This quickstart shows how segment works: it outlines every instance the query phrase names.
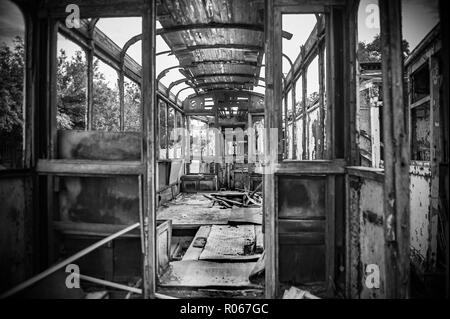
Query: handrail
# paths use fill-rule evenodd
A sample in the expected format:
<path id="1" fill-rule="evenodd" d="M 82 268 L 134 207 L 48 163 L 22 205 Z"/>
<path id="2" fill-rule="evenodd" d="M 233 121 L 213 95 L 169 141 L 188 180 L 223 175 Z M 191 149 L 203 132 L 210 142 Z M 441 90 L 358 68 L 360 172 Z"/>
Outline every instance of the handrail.
<path id="1" fill-rule="evenodd" d="M 124 234 L 133 230 L 140 226 L 140 223 L 136 223 L 132 225 L 105 238 L 82 250 L 68 258 L 62 261 L 42 272 L 29 279 L 13 288 L 5 292 L 0 295 L 0 300 L 11 296 L 17 293 L 41 280 L 57 271 L 67 265 L 80 258 L 84 256 L 103 245 L 119 237 Z"/>
<path id="2" fill-rule="evenodd" d="M 92 277 L 80 274 L 80 279 L 94 283 L 96 283 L 102 285 L 127 291 L 131 293 L 141 294 L 142 296 L 142 289 L 136 287 L 132 287 L 125 285 L 112 282 L 105 280 Z M 155 293 L 154 295 L 156 299 L 178 299 L 178 298 L 163 294 L 159 293 Z"/>

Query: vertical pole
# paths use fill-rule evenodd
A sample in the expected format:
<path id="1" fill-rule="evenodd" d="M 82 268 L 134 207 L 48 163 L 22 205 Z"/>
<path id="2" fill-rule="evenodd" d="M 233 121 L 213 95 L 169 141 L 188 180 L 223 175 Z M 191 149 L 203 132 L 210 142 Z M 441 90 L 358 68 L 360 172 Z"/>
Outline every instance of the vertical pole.
<path id="1" fill-rule="evenodd" d="M 87 70 L 87 87 L 86 92 L 87 98 L 86 123 L 85 130 L 93 130 L 93 98 L 94 86 L 93 82 L 94 74 L 94 67 L 93 63 L 94 57 L 94 49 L 93 32 L 93 28 L 90 23 L 89 35 L 90 35 L 89 43 L 90 47 L 86 50 Z"/>
<path id="2" fill-rule="evenodd" d="M 383 88 L 384 158 L 385 173 L 384 190 L 385 232 L 386 274 L 386 288 L 387 298 L 409 298 L 409 273 L 410 203 L 410 186 L 409 169 L 410 153 L 408 133 L 408 113 L 404 105 L 403 74 L 402 33 L 401 16 L 401 0 L 380 0 L 381 35 L 382 55 Z"/>
<path id="3" fill-rule="evenodd" d="M 125 83 L 124 76 L 124 72 L 123 68 L 124 68 L 123 64 L 121 65 L 120 66 L 121 70 L 117 72 L 118 74 L 118 78 L 119 98 L 119 115 L 120 113 L 119 122 L 119 128 L 122 133 L 125 129 L 125 111 L 124 90 L 124 81 Z M 121 62 L 123 63 L 123 59 Z"/>
<path id="4" fill-rule="evenodd" d="M 292 159 L 296 159 L 297 158 L 296 149 L 296 143 L 297 145 L 296 138 L 296 118 L 297 114 L 296 109 L 296 83 L 294 79 L 293 68 L 292 69 L 292 128 L 291 133 L 292 153 Z"/>
<path id="5" fill-rule="evenodd" d="M 324 47 L 323 42 L 319 43 L 318 64 L 319 86 L 319 136 L 318 159 L 324 159 L 324 140 L 325 134 L 324 130 L 325 126 L 325 109 L 324 105 L 325 99 L 325 78 L 324 59 L 325 61 L 324 52 Z M 322 21 L 322 19 L 319 20 Z"/>
<path id="6" fill-rule="evenodd" d="M 286 91 L 284 95 L 284 106 L 283 104 L 284 110 L 284 145 L 283 143 L 284 151 L 284 158 L 287 159 L 289 158 L 289 142 L 290 144 L 288 133 L 288 123 L 289 125 L 288 116 L 288 95 Z"/>
<path id="7" fill-rule="evenodd" d="M 302 147 L 303 151 L 302 158 L 303 160 L 307 160 L 309 157 L 308 144 L 309 146 L 307 134 L 308 135 L 307 111 L 307 102 L 306 104 L 307 98 L 307 68 L 303 66 L 302 75 L 302 100 L 303 126 L 302 143 Z M 303 61 L 304 55 L 304 48 L 303 46 L 301 50 L 302 59 Z"/>
<path id="8" fill-rule="evenodd" d="M 270 165 L 282 158 L 283 142 L 281 139 L 274 139 L 271 135 L 276 131 L 280 137 L 281 129 L 282 77 L 282 58 L 281 15 L 280 11 L 274 8 L 274 0 L 265 0 L 265 32 L 266 72 L 265 77 L 266 81 L 265 102 L 265 129 L 264 148 L 266 155 L 266 160 L 270 160 Z M 264 199 L 263 205 L 266 255 L 265 266 L 265 296 L 270 299 L 275 298 L 278 294 L 278 245 L 276 191 L 276 177 L 266 164 L 263 177 Z"/>
<path id="9" fill-rule="evenodd" d="M 156 135 L 155 124 L 157 117 L 156 97 L 155 92 L 156 87 L 155 74 L 155 45 L 156 39 L 155 35 L 156 13 L 155 1 L 151 0 L 146 0 L 142 20 L 142 90 L 142 103 L 143 125 L 142 139 L 143 147 L 143 160 L 146 168 L 144 174 L 144 194 L 143 203 L 145 248 L 144 259 L 144 298 L 150 298 L 154 297 L 156 281 L 156 257 L 155 248 L 156 244 L 155 231 L 156 205 L 155 201 L 156 195 L 156 184 L 155 180 L 156 172 L 156 160 L 155 156 L 156 152 L 155 135 Z"/>

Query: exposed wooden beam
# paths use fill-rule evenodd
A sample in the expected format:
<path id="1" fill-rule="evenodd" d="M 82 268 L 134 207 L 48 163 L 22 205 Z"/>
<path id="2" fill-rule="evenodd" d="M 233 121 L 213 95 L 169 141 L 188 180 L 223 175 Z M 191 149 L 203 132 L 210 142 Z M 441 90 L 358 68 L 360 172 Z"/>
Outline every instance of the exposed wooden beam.
<path id="1" fill-rule="evenodd" d="M 185 54 L 193 52 L 198 50 L 217 49 L 230 49 L 234 50 L 255 51 L 259 51 L 257 52 L 263 51 L 264 48 L 258 45 L 240 44 L 230 43 L 232 44 L 215 44 L 199 45 L 189 46 L 182 48 L 175 48 L 175 49 L 158 52 L 157 55 L 172 54 Z"/>
<path id="2" fill-rule="evenodd" d="M 251 82 L 210 82 L 206 83 L 199 83 L 194 86 L 197 88 L 202 88 L 210 86 L 227 86 L 231 85 L 235 87 L 237 86 L 246 87 L 254 87 L 256 86 L 261 87 L 265 87 L 265 85 L 255 84 Z"/>
<path id="3" fill-rule="evenodd" d="M 260 81 L 265 82 L 265 79 L 262 77 L 257 77 L 253 75 L 246 73 L 212 73 L 208 74 L 201 74 L 193 76 L 194 80 L 210 78 L 219 77 L 234 77 L 251 78 L 256 80 L 256 79 Z M 210 83 L 214 83 L 212 82 L 207 82 Z"/>
<path id="4" fill-rule="evenodd" d="M 156 1 L 150 0 L 144 0 L 145 8 L 141 13 L 143 34 L 142 39 L 142 111 L 143 109 L 142 128 L 143 154 L 142 161 L 146 167 L 145 172 L 140 180 L 142 200 L 142 218 L 145 225 L 143 232 L 144 241 L 143 282 L 144 298 L 150 298 L 154 297 L 156 286 L 156 276 L 157 272 L 156 257 L 156 238 L 155 234 L 156 228 L 156 181 L 155 177 L 157 173 L 156 163 L 157 159 L 156 156 L 158 147 L 156 144 L 156 132 L 159 107 L 155 107 L 156 103 L 156 95 L 155 90 L 157 86 L 155 70 L 156 70 L 156 57 L 155 53 L 156 43 Z"/>
<path id="5" fill-rule="evenodd" d="M 407 111 L 404 102 L 404 88 L 402 39 L 401 8 L 401 0 L 380 0 L 380 13 L 383 84 L 383 109 L 384 157 L 385 177 L 384 181 L 385 243 L 386 299 L 409 298 L 410 266 L 410 179 L 409 173 L 410 157 L 410 148 L 408 134 Z"/>
<path id="6" fill-rule="evenodd" d="M 235 29 L 255 31 L 260 32 L 264 32 L 264 25 L 259 25 L 240 23 L 226 23 L 212 22 L 205 24 L 197 24 L 179 25 L 157 29 L 157 35 L 163 35 L 173 33 L 193 30 L 210 29 Z M 282 34 L 283 38 L 285 38 L 289 40 L 292 39 L 293 34 L 283 30 Z"/>
<path id="7" fill-rule="evenodd" d="M 183 67 L 188 68 L 192 68 L 196 67 L 200 65 L 211 64 L 216 64 L 220 65 L 225 64 L 242 65 L 256 67 L 264 67 L 264 65 L 262 65 L 257 62 L 248 61 L 242 60 L 203 60 L 199 61 L 194 61 L 190 64 L 186 65 L 182 65 Z"/>

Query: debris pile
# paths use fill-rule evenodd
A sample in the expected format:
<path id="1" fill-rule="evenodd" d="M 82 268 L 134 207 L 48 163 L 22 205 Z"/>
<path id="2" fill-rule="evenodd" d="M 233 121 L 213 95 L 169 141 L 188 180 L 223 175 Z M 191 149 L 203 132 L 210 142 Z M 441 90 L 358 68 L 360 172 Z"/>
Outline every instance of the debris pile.
<path id="1" fill-rule="evenodd" d="M 254 206 L 261 207 L 262 205 L 262 195 L 260 191 L 262 187 L 262 184 L 259 184 L 255 190 L 251 191 L 245 191 L 247 190 L 239 191 L 223 191 L 215 193 L 207 194 L 202 195 L 212 201 L 211 207 L 215 205 L 219 205 L 223 208 L 232 208 L 233 206 L 242 207 L 250 207 Z"/>

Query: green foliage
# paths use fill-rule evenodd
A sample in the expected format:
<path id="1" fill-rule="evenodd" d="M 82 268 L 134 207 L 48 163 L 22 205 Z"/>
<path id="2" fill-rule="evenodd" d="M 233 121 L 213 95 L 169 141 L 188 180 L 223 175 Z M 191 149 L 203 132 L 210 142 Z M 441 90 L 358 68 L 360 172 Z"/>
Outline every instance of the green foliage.
<path id="1" fill-rule="evenodd" d="M 58 57 L 57 80 L 57 125 L 58 129 L 76 129 L 81 130 L 85 129 L 86 101 L 87 65 L 82 51 L 77 51 L 69 60 L 64 50 L 61 50 Z"/>
<path id="2" fill-rule="evenodd" d="M 361 42 L 358 43 L 358 58 L 359 62 L 381 62 L 381 38 L 380 33 L 374 37 L 373 41 L 369 43 Z M 403 40 L 402 44 L 404 56 L 406 57 L 410 54 L 409 43 L 405 40 Z"/>
<path id="3" fill-rule="evenodd" d="M 81 130 L 85 129 L 87 103 L 86 98 L 87 76 L 87 62 L 82 51 L 76 51 L 74 55 L 69 59 L 61 49 L 58 59 L 57 95 L 58 109 L 57 119 L 58 129 L 66 129 Z M 112 88 L 109 86 L 104 74 L 99 71 L 99 60 L 94 58 L 93 65 L 94 70 L 93 85 L 93 129 L 104 131 L 118 131 L 120 123 L 120 115 L 119 92 L 117 84 Z M 140 131 L 140 89 L 138 85 L 133 82 L 126 81 L 124 91 L 125 113 L 125 131 Z"/>
<path id="4" fill-rule="evenodd" d="M 12 49 L 4 43 L 0 48 L 0 139 L 6 139 L 21 140 L 23 132 L 23 93 L 24 71 L 24 45 L 23 41 L 19 36 L 14 39 L 14 46 Z"/>

